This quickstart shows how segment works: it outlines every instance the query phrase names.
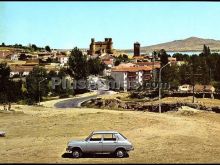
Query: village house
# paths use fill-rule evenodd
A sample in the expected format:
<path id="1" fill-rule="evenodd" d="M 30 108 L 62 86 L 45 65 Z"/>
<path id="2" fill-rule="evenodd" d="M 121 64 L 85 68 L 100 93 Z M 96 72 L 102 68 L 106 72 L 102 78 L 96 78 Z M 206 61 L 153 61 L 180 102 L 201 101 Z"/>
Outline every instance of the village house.
<path id="1" fill-rule="evenodd" d="M 197 93 L 204 93 L 202 92 L 209 93 L 213 93 L 215 92 L 215 88 L 211 85 L 207 85 L 195 84 L 194 88 L 194 92 Z M 193 90 L 193 86 L 188 84 L 184 84 L 180 86 L 179 85 L 178 90 L 180 92 L 192 92 Z"/>
<path id="2" fill-rule="evenodd" d="M 56 71 L 54 72 L 58 73 L 60 69 L 60 65 L 57 63 L 50 63 L 48 64 L 47 64 L 43 66 L 47 71 L 48 74 L 50 71 Z"/>
<path id="3" fill-rule="evenodd" d="M 68 63 L 68 61 L 69 57 L 64 55 L 61 55 L 57 56 L 58 61 L 60 62 L 60 66 L 63 66 Z"/>
<path id="4" fill-rule="evenodd" d="M 11 68 L 10 77 L 14 77 L 16 75 L 21 76 L 25 76 L 29 75 L 30 71 L 32 71 L 34 67 L 39 65 L 39 60 L 37 59 L 35 60 L 19 61 L 17 61 L 13 62 L 13 61 L 8 63 L 8 64 L 10 67 Z"/>
<path id="5" fill-rule="evenodd" d="M 10 60 L 14 61 L 18 61 L 19 59 L 19 54 L 13 54 L 10 56 Z"/>
<path id="6" fill-rule="evenodd" d="M 12 52 L 8 50 L 0 50 L 0 59 L 5 59 L 12 54 Z"/>
<path id="7" fill-rule="evenodd" d="M 17 65 L 12 66 L 9 68 L 11 68 L 10 77 L 13 77 L 17 75 L 18 76 L 24 77 L 23 76 L 25 77 L 25 76 L 29 75 L 29 73 L 33 70 L 33 66 L 25 66 L 19 65 L 21 66 Z"/>
<path id="8" fill-rule="evenodd" d="M 39 52 L 38 55 L 38 59 L 40 59 L 44 61 L 45 61 L 50 58 L 52 58 L 50 59 L 54 58 L 55 54 L 54 53 L 46 52 Z"/>
<path id="9" fill-rule="evenodd" d="M 129 64 L 123 64 L 112 68 L 111 75 L 114 79 L 116 84 L 116 88 L 123 89 L 126 91 L 132 88 L 133 83 L 138 83 L 139 85 L 143 85 L 143 82 L 146 81 L 150 80 L 152 77 L 152 67 L 146 66 L 137 66 L 131 63 L 127 63 Z"/>
<path id="10" fill-rule="evenodd" d="M 161 62 L 134 62 L 136 63 L 132 63 L 139 66 L 149 66 L 155 69 L 159 69 L 161 64 L 159 63 Z"/>
<path id="11" fill-rule="evenodd" d="M 114 66 L 115 58 L 113 56 L 106 54 L 108 55 L 100 56 L 101 61 L 109 67 L 107 68 L 111 68 Z"/>

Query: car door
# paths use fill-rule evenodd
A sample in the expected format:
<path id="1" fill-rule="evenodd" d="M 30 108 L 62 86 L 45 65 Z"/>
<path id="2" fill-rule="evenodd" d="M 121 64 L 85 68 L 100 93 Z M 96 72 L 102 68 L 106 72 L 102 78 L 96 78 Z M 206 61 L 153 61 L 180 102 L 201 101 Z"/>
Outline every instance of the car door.
<path id="1" fill-rule="evenodd" d="M 116 149 L 117 144 L 117 140 L 115 134 L 110 133 L 108 134 L 103 134 L 103 152 L 114 152 Z"/>
<path id="2" fill-rule="evenodd" d="M 102 151 L 103 146 L 102 139 L 102 134 L 93 134 L 87 141 L 86 148 L 86 152 L 92 152 L 101 153 Z"/>

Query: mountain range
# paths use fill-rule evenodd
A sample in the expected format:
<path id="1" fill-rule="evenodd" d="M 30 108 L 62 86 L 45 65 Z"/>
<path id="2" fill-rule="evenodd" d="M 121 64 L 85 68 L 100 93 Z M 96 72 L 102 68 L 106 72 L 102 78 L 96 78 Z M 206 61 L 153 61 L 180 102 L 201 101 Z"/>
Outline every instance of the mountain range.
<path id="1" fill-rule="evenodd" d="M 208 39 L 201 38 L 195 37 L 192 37 L 181 40 L 176 40 L 169 42 L 159 44 L 148 46 L 142 46 L 141 49 L 142 52 L 151 52 L 155 50 L 159 50 L 164 49 L 167 51 L 181 52 L 190 51 L 202 51 L 203 49 L 203 45 L 209 46 L 210 50 L 213 51 L 220 51 L 220 40 Z M 130 52 L 134 50 L 132 49 L 127 49 L 122 51 L 126 52 Z"/>

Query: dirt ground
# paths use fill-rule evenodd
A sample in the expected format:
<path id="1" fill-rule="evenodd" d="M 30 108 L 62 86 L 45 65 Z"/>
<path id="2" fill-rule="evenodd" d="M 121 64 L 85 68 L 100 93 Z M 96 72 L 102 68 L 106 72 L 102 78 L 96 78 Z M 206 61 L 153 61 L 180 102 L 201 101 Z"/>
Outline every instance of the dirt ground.
<path id="1" fill-rule="evenodd" d="M 220 114 L 209 112 L 197 111 L 184 107 L 177 112 L 169 112 L 161 114 L 148 112 L 126 111 L 103 110 L 82 108 L 63 109 L 57 109 L 50 107 L 45 107 L 23 106 L 13 105 L 11 109 L 15 109 L 17 113 L 0 113 L 0 131 L 6 131 L 6 137 L 0 137 L 0 163 L 91 163 L 209 163 L 220 163 Z M 135 150 L 129 153 L 129 157 L 120 159 L 107 156 L 109 155 L 95 157 L 89 156 L 75 160 L 65 153 L 67 142 L 73 139 L 85 139 L 93 130 L 116 130 L 123 134 L 133 143 Z"/>

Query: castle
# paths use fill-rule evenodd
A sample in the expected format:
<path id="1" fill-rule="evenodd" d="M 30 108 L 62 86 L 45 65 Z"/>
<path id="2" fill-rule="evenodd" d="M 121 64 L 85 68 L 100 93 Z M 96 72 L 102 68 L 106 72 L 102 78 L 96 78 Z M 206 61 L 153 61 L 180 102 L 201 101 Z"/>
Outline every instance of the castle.
<path id="1" fill-rule="evenodd" d="M 100 54 L 104 53 L 111 54 L 113 53 L 113 48 L 112 44 L 113 46 L 112 38 L 105 38 L 105 41 L 101 42 L 102 41 L 95 42 L 95 39 L 93 38 L 91 39 L 90 50 L 89 49 L 88 54 L 92 55 L 96 54 Z"/>

